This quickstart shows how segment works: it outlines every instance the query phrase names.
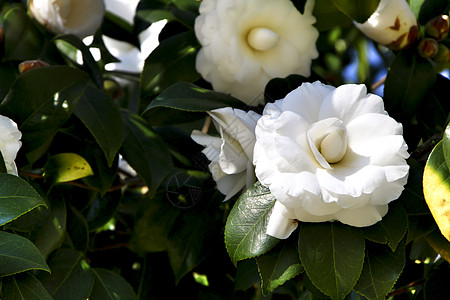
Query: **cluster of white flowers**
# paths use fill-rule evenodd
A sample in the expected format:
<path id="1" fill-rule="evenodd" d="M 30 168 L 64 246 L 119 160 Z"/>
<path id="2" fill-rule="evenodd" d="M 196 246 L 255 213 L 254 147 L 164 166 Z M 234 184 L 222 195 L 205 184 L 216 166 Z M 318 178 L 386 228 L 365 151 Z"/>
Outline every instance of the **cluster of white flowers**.
<path id="1" fill-rule="evenodd" d="M 17 168 L 15 162 L 16 157 L 21 145 L 20 139 L 22 135 L 18 128 L 16 123 L 9 118 L 4 116 L 0 116 L 0 149 L 8 174 L 18 175 Z"/>

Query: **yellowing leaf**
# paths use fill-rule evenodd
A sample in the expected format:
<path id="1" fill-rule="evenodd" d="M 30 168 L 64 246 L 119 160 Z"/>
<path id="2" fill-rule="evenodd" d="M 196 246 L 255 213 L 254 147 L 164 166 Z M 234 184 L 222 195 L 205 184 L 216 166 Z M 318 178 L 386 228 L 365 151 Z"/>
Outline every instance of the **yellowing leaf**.
<path id="1" fill-rule="evenodd" d="M 436 146 L 431 153 L 426 164 L 423 177 L 423 186 L 424 196 L 428 206 L 443 236 L 450 241 L 450 172 L 444 156 L 443 142 L 441 141 Z"/>
<path id="2" fill-rule="evenodd" d="M 44 176 L 48 178 L 55 183 L 72 181 L 78 179 L 94 174 L 88 162 L 84 158 L 77 154 L 73 153 L 61 153 L 57 154 L 50 158 L 44 168 Z"/>

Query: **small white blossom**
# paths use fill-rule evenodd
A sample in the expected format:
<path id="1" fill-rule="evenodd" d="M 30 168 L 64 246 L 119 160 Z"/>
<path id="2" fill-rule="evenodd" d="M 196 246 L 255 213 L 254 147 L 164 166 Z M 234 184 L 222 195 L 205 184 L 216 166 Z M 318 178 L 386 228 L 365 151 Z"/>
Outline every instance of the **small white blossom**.
<path id="1" fill-rule="evenodd" d="M 29 10 L 32 16 L 40 23 L 51 31 L 58 34 L 73 34 L 81 38 L 94 34 L 102 23 L 105 10 L 105 6 L 103 0 L 29 0 Z"/>
<path id="2" fill-rule="evenodd" d="M 304 84 L 290 93 L 283 99 L 266 105 L 263 115 L 259 120 L 256 127 L 256 141 L 254 153 L 255 173 L 260 182 L 268 187 L 277 200 L 268 224 L 267 233 L 278 238 L 287 238 L 297 226 L 296 220 L 307 222 L 320 222 L 337 220 L 345 224 L 358 227 L 370 226 L 381 220 L 388 210 L 388 203 L 398 198 L 403 190 L 406 183 L 409 169 L 406 159 L 409 155 L 402 134 L 402 126 L 389 116 L 384 109 L 383 101 L 379 96 L 367 93 L 365 86 L 350 84 L 336 88 L 317 82 Z"/>
<path id="3" fill-rule="evenodd" d="M 197 70 L 207 81 L 211 82 L 214 90 L 230 94 L 240 99 L 250 105 L 258 105 L 264 102 L 263 94 L 266 85 L 270 79 L 277 77 L 285 77 L 292 74 L 309 76 L 311 60 L 319 56 L 315 44 L 319 34 L 317 29 L 312 24 L 316 22 L 312 12 L 315 1 L 307 1 L 303 15 L 298 11 L 289 0 L 203 0 L 200 6 L 200 14 L 195 23 L 195 33 L 202 46 L 197 56 L 196 65 Z"/>
<path id="4" fill-rule="evenodd" d="M 362 24 L 355 22 L 356 27 L 362 31 L 366 35 L 378 43 L 394 50 L 402 49 L 408 46 L 415 41 L 419 33 L 417 21 L 407 2 L 404 0 L 381 0 L 376 10 L 366 22 Z"/>
<path id="5" fill-rule="evenodd" d="M 250 187 L 256 180 L 253 164 L 253 150 L 255 142 L 255 137 L 254 130 L 260 115 L 252 111 L 247 112 L 237 109 L 226 107 L 209 112 L 215 126 L 221 137 L 216 137 L 210 136 L 197 130 L 193 131 L 191 137 L 194 141 L 206 148 L 202 151 L 210 161 L 209 168 L 220 192 L 226 196 L 225 200 L 227 200 L 237 193 L 244 187 Z"/>
<path id="6" fill-rule="evenodd" d="M 0 150 L 8 173 L 10 174 L 17 175 L 17 168 L 15 162 L 16 157 L 21 145 L 20 139 L 22 135 L 18 128 L 16 123 L 7 117 L 3 116 L 0 116 Z"/>

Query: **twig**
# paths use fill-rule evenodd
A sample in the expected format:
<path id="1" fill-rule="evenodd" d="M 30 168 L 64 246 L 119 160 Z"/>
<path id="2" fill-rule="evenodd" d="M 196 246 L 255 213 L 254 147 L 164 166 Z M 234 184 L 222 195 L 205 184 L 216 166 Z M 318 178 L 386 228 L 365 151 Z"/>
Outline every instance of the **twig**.
<path id="1" fill-rule="evenodd" d="M 386 80 L 386 76 L 383 77 L 372 85 L 371 87 L 372 91 L 379 87 L 383 84 L 384 84 Z"/>
<path id="2" fill-rule="evenodd" d="M 406 286 L 400 288 L 389 293 L 386 297 L 387 298 L 398 295 L 402 294 L 409 291 L 409 289 L 422 285 L 426 280 L 427 279 L 423 278 L 412 282 Z"/>

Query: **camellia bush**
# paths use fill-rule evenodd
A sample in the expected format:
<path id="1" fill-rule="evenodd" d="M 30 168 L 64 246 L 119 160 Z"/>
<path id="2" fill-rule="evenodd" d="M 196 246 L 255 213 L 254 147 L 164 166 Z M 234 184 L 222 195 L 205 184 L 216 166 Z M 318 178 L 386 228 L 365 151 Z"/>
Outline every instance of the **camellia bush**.
<path id="1" fill-rule="evenodd" d="M 450 1 L 444 0 L 104 0 L 2 0 L 0 10 L 0 299 L 7 299 L 449 299 L 450 257 L 450 48 L 449 25 Z"/>

